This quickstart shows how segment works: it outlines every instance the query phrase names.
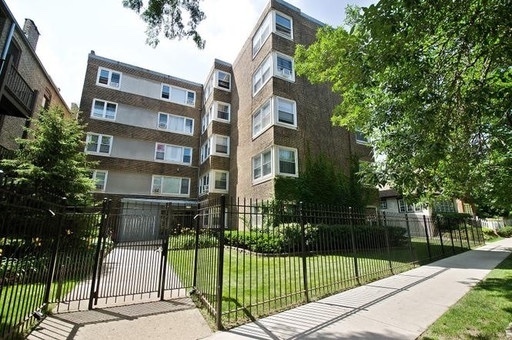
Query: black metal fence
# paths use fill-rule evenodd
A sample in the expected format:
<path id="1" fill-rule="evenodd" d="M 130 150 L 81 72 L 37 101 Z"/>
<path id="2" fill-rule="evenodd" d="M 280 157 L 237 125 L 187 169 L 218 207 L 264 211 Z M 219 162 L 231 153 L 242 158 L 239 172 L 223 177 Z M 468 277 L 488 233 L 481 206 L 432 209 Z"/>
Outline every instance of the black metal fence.
<path id="1" fill-rule="evenodd" d="M 218 239 L 217 247 L 201 248 L 196 263 L 203 271 L 197 271 L 197 277 L 206 280 L 195 282 L 197 296 L 206 302 L 218 328 L 229 328 L 283 310 L 410 269 L 416 266 L 468 250 L 485 242 L 480 228 L 469 219 L 435 220 L 423 215 L 385 214 L 374 211 L 357 211 L 350 208 L 320 205 L 296 204 L 285 204 L 268 201 L 239 200 L 222 198 L 216 202 L 210 201 L 201 206 L 198 232 L 209 234 Z"/>
<path id="2" fill-rule="evenodd" d="M 47 312 L 90 309 L 119 302 L 166 299 L 191 295 L 205 306 L 219 329 L 224 329 L 311 301 L 448 256 L 461 252 L 484 243 L 481 228 L 468 219 L 448 220 L 434 220 L 422 215 L 385 214 L 374 211 L 357 211 L 350 208 L 303 204 L 286 204 L 269 201 L 238 200 L 222 197 L 198 203 L 134 200 L 121 201 L 114 207 L 108 199 L 93 207 L 72 207 L 40 201 L 36 197 L 19 193 L 14 186 L 0 186 L 0 248 L 2 259 L 0 270 L 0 338 L 14 337 L 25 332 Z"/>

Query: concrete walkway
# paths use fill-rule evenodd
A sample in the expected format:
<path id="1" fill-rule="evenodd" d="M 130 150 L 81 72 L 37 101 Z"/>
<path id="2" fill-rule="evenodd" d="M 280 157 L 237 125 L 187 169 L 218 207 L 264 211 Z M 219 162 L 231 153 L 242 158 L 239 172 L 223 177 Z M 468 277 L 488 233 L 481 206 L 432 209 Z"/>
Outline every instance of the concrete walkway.
<path id="1" fill-rule="evenodd" d="M 512 252 L 512 238 L 494 243 L 384 279 L 314 302 L 223 332 L 212 332 L 206 321 L 188 298 L 80 312 L 59 314 L 47 318 L 28 339 L 178 339 L 182 340 L 203 339 L 216 340 L 223 339 L 415 339 L 430 325 Z"/>

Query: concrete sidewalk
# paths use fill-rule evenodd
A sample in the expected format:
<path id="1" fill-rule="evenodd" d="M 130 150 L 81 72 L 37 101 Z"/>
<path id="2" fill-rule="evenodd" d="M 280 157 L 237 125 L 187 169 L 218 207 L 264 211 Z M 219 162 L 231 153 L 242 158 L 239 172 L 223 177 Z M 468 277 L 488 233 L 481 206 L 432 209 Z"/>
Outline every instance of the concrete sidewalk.
<path id="1" fill-rule="evenodd" d="M 58 314 L 48 317 L 28 339 L 75 339 L 79 340 L 96 339 L 177 339 L 181 340 L 204 339 L 392 339 L 415 339 L 430 325 L 512 252 L 512 238 L 497 242 L 384 279 L 359 287 L 223 332 L 213 332 L 199 311 L 188 298 L 127 306 L 115 307 L 82 312 Z"/>
<path id="2" fill-rule="evenodd" d="M 217 332 L 206 339 L 391 339 L 416 339 L 435 321 L 512 252 L 512 238 L 509 238 L 396 275 L 319 300 L 230 330 L 226 332 Z"/>

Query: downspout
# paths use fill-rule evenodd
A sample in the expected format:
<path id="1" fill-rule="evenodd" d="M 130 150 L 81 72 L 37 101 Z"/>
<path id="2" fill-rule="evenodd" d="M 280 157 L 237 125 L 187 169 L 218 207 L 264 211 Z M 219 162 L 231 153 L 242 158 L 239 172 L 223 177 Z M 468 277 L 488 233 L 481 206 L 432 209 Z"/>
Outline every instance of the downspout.
<path id="1" fill-rule="evenodd" d="M 0 60 L 0 74 L 2 73 L 6 60 L 7 56 L 12 40 L 14 33 L 15 28 L 17 24 L 13 21 L 11 24 L 10 30 L 5 42 L 5 43 Z"/>

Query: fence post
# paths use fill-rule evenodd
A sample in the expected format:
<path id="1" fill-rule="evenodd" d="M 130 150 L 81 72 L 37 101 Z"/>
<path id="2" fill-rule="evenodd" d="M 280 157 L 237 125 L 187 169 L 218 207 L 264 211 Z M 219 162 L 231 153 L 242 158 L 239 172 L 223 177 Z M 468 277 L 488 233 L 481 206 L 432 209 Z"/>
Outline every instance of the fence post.
<path id="1" fill-rule="evenodd" d="M 160 262 L 159 290 L 157 295 L 160 299 L 160 301 L 164 301 L 165 281 L 167 270 L 167 263 L 169 245 L 169 241 L 171 225 L 172 203 L 168 203 L 166 206 L 166 218 L 165 223 L 161 231 L 162 245 L 161 257 Z"/>
<path id="2" fill-rule="evenodd" d="M 223 286 L 223 272 L 224 264 L 223 266 L 224 254 L 224 238 L 225 220 L 226 198 L 223 194 L 220 198 L 219 225 L 219 245 L 218 252 L 217 275 L 216 300 L 216 326 L 218 330 L 222 329 L 222 308 Z"/>
<path id="3" fill-rule="evenodd" d="M 105 229 L 105 224 L 108 207 L 107 198 L 103 198 L 101 216 L 98 234 L 98 238 L 95 251 L 94 263 L 91 283 L 88 307 L 89 311 L 93 309 L 93 303 L 95 298 L 97 297 L 96 284 L 98 278 L 98 274 L 100 263 L 100 259 L 101 247 L 103 236 Z"/>
<path id="4" fill-rule="evenodd" d="M 427 220 L 425 215 L 423 215 L 424 226 L 426 238 L 427 248 L 427 250 L 430 263 L 432 261 L 432 257 L 430 243 L 428 229 Z"/>
<path id="5" fill-rule="evenodd" d="M 391 274 L 394 274 L 392 262 L 391 257 L 391 252 L 389 238 L 389 234 L 387 224 L 385 223 L 383 227 L 384 227 L 385 237 L 386 246 L 388 259 L 388 263 L 390 270 Z M 377 217 L 377 221 L 379 220 Z M 379 223 L 378 224 L 379 226 Z"/>
<path id="6" fill-rule="evenodd" d="M 445 252 L 444 249 L 444 247 L 442 233 L 441 225 L 439 220 L 439 216 L 437 214 L 436 218 L 438 227 L 439 236 L 440 238 L 441 252 L 444 257 Z"/>
<path id="7" fill-rule="evenodd" d="M 66 198 L 63 196 L 61 204 L 61 211 L 58 212 L 59 216 L 58 215 L 57 229 L 55 241 L 52 251 L 51 258 L 49 275 L 48 275 L 43 301 L 43 302 L 47 308 L 50 298 L 51 289 L 53 281 L 55 274 L 59 248 L 60 244 L 62 224 L 63 224 L 63 220 L 66 207 Z M 49 212 L 54 218 L 55 216 L 53 211 L 49 210 Z"/>
<path id="8" fill-rule="evenodd" d="M 414 258 L 414 254 L 412 244 L 412 237 L 411 235 L 409 222 L 408 215 L 409 214 L 405 213 L 405 217 L 406 223 L 407 233 L 409 241 L 408 243 L 409 245 L 409 251 L 412 259 Z"/>
<path id="9" fill-rule="evenodd" d="M 200 207 L 200 203 L 198 203 L 197 208 L 197 213 L 194 217 L 195 223 L 195 243 L 194 256 L 193 277 L 193 292 L 197 287 L 197 281 L 198 263 L 199 247 L 200 225 L 200 219 L 201 221 L 200 214 L 201 209 Z"/>
<path id="10" fill-rule="evenodd" d="M 470 251 L 471 247 L 469 236 L 466 220 L 465 218 L 464 220 L 464 226 L 466 237 L 468 248 Z"/>
<path id="11" fill-rule="evenodd" d="M 359 272 L 356 245 L 354 230 L 353 221 L 352 211 L 352 207 L 349 207 L 349 222 L 351 233 L 351 240 L 353 253 L 354 265 L 354 271 L 357 282 L 360 284 Z"/>
<path id="12" fill-rule="evenodd" d="M 454 239 L 453 234 L 452 227 L 450 226 L 449 228 L 450 238 L 452 250 L 452 254 L 455 254 L 455 252 Z"/>
<path id="13" fill-rule="evenodd" d="M 306 247 L 305 246 L 305 226 L 304 215 L 303 202 L 299 202 L 300 225 L 301 227 L 301 258 L 302 262 L 303 280 L 303 285 L 305 294 L 306 302 L 310 302 L 309 293 L 308 281 L 307 268 Z"/>

